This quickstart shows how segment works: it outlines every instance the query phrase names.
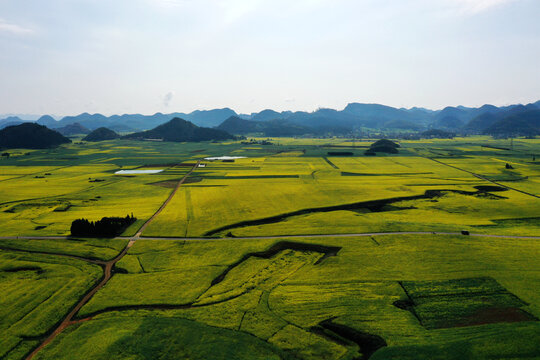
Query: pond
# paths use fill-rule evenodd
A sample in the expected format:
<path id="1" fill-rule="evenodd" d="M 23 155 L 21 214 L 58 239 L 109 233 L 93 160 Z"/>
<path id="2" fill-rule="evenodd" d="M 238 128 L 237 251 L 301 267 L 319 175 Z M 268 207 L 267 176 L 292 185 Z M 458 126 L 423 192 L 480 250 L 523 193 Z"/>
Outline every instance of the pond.
<path id="1" fill-rule="evenodd" d="M 218 157 L 208 157 L 203 159 L 206 160 L 228 160 L 241 159 L 248 158 L 244 156 L 220 156 Z"/>
<path id="2" fill-rule="evenodd" d="M 163 169 L 158 169 L 160 170 L 120 170 L 115 172 L 115 174 L 121 174 L 119 175 L 126 174 L 153 174 L 158 173 L 163 171 Z"/>

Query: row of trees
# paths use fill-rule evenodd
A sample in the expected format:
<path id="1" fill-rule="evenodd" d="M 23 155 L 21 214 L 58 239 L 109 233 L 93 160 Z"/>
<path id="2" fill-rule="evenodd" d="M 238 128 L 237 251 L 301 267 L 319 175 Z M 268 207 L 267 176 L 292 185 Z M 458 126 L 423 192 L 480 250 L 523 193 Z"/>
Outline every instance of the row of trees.
<path id="1" fill-rule="evenodd" d="M 96 237 L 116 237 L 123 233 L 127 227 L 137 220 L 132 214 L 125 217 L 105 217 L 95 222 L 84 219 L 78 219 L 73 221 L 71 227 L 71 236 Z"/>

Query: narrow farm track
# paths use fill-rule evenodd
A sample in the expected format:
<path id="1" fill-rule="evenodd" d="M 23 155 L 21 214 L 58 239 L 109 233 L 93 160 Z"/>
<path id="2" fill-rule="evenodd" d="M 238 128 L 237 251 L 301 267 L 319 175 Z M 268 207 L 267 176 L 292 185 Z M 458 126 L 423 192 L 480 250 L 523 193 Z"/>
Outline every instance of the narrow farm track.
<path id="1" fill-rule="evenodd" d="M 84 305 L 92 298 L 94 294 L 106 284 L 112 275 L 112 267 L 124 256 L 136 240 L 131 240 L 118 256 L 104 264 L 103 269 L 103 276 L 99 283 L 90 290 L 76 305 L 60 323 L 51 334 L 44 339 L 37 348 L 34 349 L 25 359 L 32 359 L 39 351 L 53 340 L 66 328 L 71 325 L 77 323 L 77 321 L 73 321 L 73 318 Z"/>
<path id="2" fill-rule="evenodd" d="M 172 199 L 180 187 L 199 165 L 201 161 L 200 159 L 187 174 L 178 182 L 176 186 L 170 194 L 169 196 L 161 206 L 152 216 L 152 217 L 145 222 L 138 231 L 133 238 L 139 238 L 148 225 L 156 218 L 169 203 Z"/>
<path id="3" fill-rule="evenodd" d="M 500 183 L 489 179 L 479 174 L 448 164 L 430 157 L 425 157 L 425 158 L 433 161 L 445 166 L 453 168 L 470 174 L 480 179 L 491 183 L 496 185 L 507 189 L 516 191 L 526 195 L 540 199 L 540 196 L 520 190 Z"/>
<path id="4" fill-rule="evenodd" d="M 176 193 L 178 189 L 191 174 L 200 164 L 200 159 L 187 174 L 178 182 L 176 186 L 161 206 L 141 227 L 133 237 L 129 238 L 129 241 L 125 248 L 113 259 L 109 261 L 100 264 L 103 268 L 103 276 L 99 283 L 92 288 L 85 295 L 75 306 L 52 332 L 31 352 L 26 356 L 26 360 L 30 360 L 42 349 L 56 338 L 64 330 L 69 326 L 78 323 L 89 320 L 89 318 L 78 320 L 74 319 L 75 316 L 84 305 L 109 281 L 112 276 L 112 269 L 117 262 L 124 257 L 127 252 L 141 235 L 144 230 L 161 212 L 171 200 Z"/>
<path id="5" fill-rule="evenodd" d="M 258 236 L 248 237 L 221 238 L 213 237 L 150 237 L 138 236 L 142 240 L 167 241 L 200 241 L 204 240 L 225 241 L 229 239 L 244 240 L 286 239 L 304 238 L 349 237 L 364 237 L 388 235 L 435 235 L 448 236 L 463 235 L 459 232 L 441 232 L 419 231 L 406 231 L 404 232 L 387 232 L 365 233 L 348 233 L 326 234 L 309 234 L 287 235 Z M 470 233 L 469 236 L 476 237 L 502 238 L 505 239 L 519 239 L 540 240 L 540 236 L 499 235 L 497 234 L 480 234 Z M 55 240 L 69 239 L 69 237 L 49 236 L 51 237 L 43 236 L 38 237 L 34 236 L 15 237 L 11 236 L 2 236 L 0 239 L 16 239 L 27 240 L 31 239 L 38 240 Z M 132 239 L 129 237 L 118 237 L 115 239 Z"/>
<path id="6" fill-rule="evenodd" d="M 366 233 L 350 233 L 328 234 L 312 234 L 290 235 L 261 236 L 247 237 L 222 238 L 196 237 L 189 238 L 159 237 L 141 237 L 140 240 L 151 240 L 162 241 L 171 240 L 194 241 L 208 240 L 223 241 L 232 239 L 237 240 L 255 240 L 278 239 L 316 238 L 321 238 L 334 237 L 338 238 L 359 237 L 384 236 L 391 235 L 436 235 L 449 236 L 464 235 L 459 232 L 420 232 L 408 231 L 406 232 L 388 232 Z M 510 239 L 519 239 L 540 240 L 540 236 L 524 236 L 506 235 L 484 234 L 473 234 L 471 233 L 467 236 L 478 237 L 484 237 Z"/>

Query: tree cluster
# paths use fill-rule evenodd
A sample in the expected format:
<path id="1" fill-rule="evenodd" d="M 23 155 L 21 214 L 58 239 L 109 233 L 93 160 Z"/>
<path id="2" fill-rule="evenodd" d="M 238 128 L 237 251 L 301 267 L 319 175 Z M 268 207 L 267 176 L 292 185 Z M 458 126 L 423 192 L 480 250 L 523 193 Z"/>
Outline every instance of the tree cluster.
<path id="1" fill-rule="evenodd" d="M 352 156 L 354 155 L 353 152 L 345 151 L 330 151 L 326 153 L 330 156 Z"/>
<path id="2" fill-rule="evenodd" d="M 101 127 L 97 129 L 96 129 L 88 134 L 88 135 L 81 140 L 85 141 L 94 142 L 117 139 L 121 136 L 112 130 L 105 127 Z"/>
<path id="3" fill-rule="evenodd" d="M 123 233 L 127 227 L 137 220 L 132 214 L 125 217 L 103 217 L 102 219 L 95 222 L 82 218 L 73 221 L 71 227 L 71 236 L 94 237 L 116 237 Z"/>
<path id="4" fill-rule="evenodd" d="M 365 155 L 374 155 L 378 152 L 389 153 L 395 154 L 398 153 L 398 149 L 400 145 L 394 142 L 387 139 L 381 139 L 372 144 L 371 145 L 369 149 L 365 152 Z"/>
<path id="5" fill-rule="evenodd" d="M 125 135 L 123 138 L 128 139 L 161 139 L 162 141 L 181 142 L 189 142 L 210 141 L 212 140 L 219 141 L 231 139 L 235 139 L 234 136 L 222 130 L 202 127 L 199 127 L 188 121 L 178 118 L 174 118 L 168 122 L 160 125 L 150 130 Z"/>

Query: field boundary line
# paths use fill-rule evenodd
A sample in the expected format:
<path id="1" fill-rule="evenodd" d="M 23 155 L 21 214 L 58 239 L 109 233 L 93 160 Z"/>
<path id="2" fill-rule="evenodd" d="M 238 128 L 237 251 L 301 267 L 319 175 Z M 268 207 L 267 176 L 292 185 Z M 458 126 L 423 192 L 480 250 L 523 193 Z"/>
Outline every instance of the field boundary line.
<path id="1" fill-rule="evenodd" d="M 255 240 L 274 239 L 303 238 L 307 237 L 314 238 L 337 237 L 364 237 L 375 236 L 398 235 L 437 235 L 456 236 L 454 235 L 477 237 L 505 238 L 508 239 L 519 239 L 540 240 L 540 236 L 501 235 L 495 234 L 470 233 L 469 235 L 464 235 L 460 232 L 444 232 L 422 231 L 405 231 L 401 232 L 385 232 L 363 233 L 349 233 L 327 234 L 306 234 L 284 235 L 253 236 L 249 237 L 226 237 L 222 238 L 214 237 L 172 237 L 140 236 L 140 240 L 161 240 L 165 241 L 170 240 L 194 241 L 215 240 L 221 241 L 232 240 Z M 66 236 L 62 237 L 58 236 L 42 236 L 38 237 L 34 236 L 0 236 L 0 240 L 9 239 L 32 240 L 62 240 L 69 239 L 72 237 Z M 113 239 L 129 240 L 133 238 L 130 237 L 117 237 Z"/>
<path id="2" fill-rule="evenodd" d="M 187 174 L 178 182 L 176 186 L 171 192 L 169 196 L 163 203 L 157 211 L 146 221 L 132 238 L 133 239 L 139 238 L 142 234 L 142 233 L 146 228 L 164 209 L 169 203 L 172 199 L 178 190 L 185 181 L 193 172 L 197 168 L 201 162 L 199 159 L 197 162 Z"/>
<path id="3" fill-rule="evenodd" d="M 489 179 L 479 174 L 448 164 L 430 157 L 424 157 L 426 158 L 433 161 L 445 166 L 447 166 L 461 171 L 466 172 L 482 180 L 492 183 L 496 185 L 507 189 L 516 191 L 526 195 L 534 197 L 540 199 L 540 196 L 508 186 L 495 181 Z"/>
<path id="4" fill-rule="evenodd" d="M 540 240 L 540 236 L 501 235 L 491 234 L 474 234 L 464 235 L 460 232 L 432 232 L 428 231 L 424 232 L 406 231 L 404 232 L 388 232 L 366 233 L 351 233 L 329 234 L 308 234 L 286 235 L 255 236 L 247 237 L 224 237 L 226 238 L 211 237 L 140 237 L 141 240 L 165 240 L 201 241 L 208 240 L 224 241 L 231 240 L 254 240 L 277 239 L 313 238 L 319 238 L 334 237 L 338 238 L 359 237 L 384 236 L 407 235 L 427 235 L 460 236 L 501 238 L 512 239 L 517 239 Z"/>

